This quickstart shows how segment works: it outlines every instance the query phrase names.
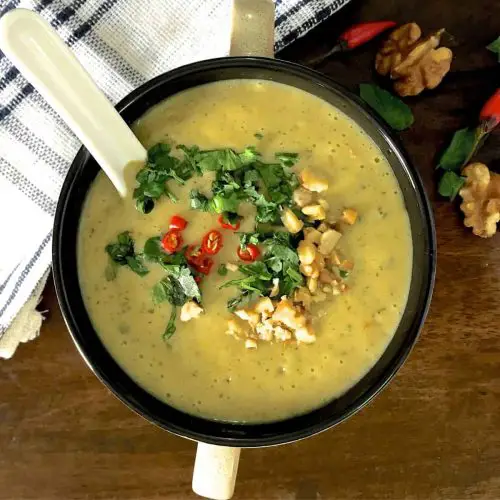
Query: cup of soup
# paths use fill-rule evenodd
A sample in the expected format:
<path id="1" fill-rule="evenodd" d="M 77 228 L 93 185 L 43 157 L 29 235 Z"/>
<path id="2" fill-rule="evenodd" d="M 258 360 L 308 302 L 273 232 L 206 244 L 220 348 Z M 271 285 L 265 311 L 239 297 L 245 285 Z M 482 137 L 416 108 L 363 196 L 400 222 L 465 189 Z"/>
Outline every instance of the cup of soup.
<path id="1" fill-rule="evenodd" d="M 273 2 L 236 2 L 233 51 L 251 54 L 198 62 L 161 75 L 138 88 L 116 106 L 148 152 L 148 163 L 129 165 L 129 195 L 122 199 L 88 152 L 81 148 L 62 187 L 54 224 L 53 273 L 61 309 L 77 347 L 92 370 L 120 400 L 148 420 L 173 433 L 199 442 L 193 485 L 196 492 L 215 499 L 231 497 L 241 448 L 284 444 L 313 435 L 341 422 L 368 403 L 392 378 L 410 352 L 427 313 L 434 281 L 436 252 L 433 217 L 421 180 L 396 138 L 356 96 L 323 75 L 297 64 L 254 55 L 272 51 Z"/>

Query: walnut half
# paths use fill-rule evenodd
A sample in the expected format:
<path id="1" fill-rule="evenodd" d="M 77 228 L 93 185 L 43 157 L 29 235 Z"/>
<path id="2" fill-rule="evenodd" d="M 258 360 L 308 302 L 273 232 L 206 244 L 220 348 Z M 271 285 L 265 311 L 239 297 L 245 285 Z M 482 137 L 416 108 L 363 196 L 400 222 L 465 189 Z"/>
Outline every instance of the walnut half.
<path id="1" fill-rule="evenodd" d="M 487 166 L 481 163 L 471 163 L 463 169 L 462 173 L 466 178 L 465 184 L 459 192 L 463 200 L 460 207 L 465 216 L 464 225 L 472 228 L 474 234 L 484 238 L 493 236 L 496 232 L 497 228 L 497 224 L 500 220 L 500 175 L 495 173 L 490 172 Z"/>
<path id="2" fill-rule="evenodd" d="M 432 89 L 438 86 L 450 68 L 453 55 L 451 49 L 444 47 L 438 48 L 444 28 L 423 39 L 421 37 L 421 28 L 415 23 L 410 23 L 402 26 L 393 31 L 377 53 L 375 64 L 376 71 L 383 76 L 389 75 L 395 81 L 394 86 L 395 91 L 401 96 L 417 95 L 425 89 Z"/>

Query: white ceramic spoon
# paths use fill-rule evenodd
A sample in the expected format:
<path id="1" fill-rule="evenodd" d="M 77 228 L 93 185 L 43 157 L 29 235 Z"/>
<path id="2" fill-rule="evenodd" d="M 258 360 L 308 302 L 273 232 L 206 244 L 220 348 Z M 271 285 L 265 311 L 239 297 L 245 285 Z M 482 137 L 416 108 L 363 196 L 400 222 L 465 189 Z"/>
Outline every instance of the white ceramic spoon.
<path id="1" fill-rule="evenodd" d="M 97 87 L 89 75 L 53 28 L 37 13 L 24 9 L 14 9 L 0 18 L 0 48 L 12 62 L 60 116 L 77 136 L 109 177 L 121 196 L 125 196 L 127 189 L 124 176 L 124 167 L 131 161 L 145 161 L 146 151 L 109 101 Z"/>

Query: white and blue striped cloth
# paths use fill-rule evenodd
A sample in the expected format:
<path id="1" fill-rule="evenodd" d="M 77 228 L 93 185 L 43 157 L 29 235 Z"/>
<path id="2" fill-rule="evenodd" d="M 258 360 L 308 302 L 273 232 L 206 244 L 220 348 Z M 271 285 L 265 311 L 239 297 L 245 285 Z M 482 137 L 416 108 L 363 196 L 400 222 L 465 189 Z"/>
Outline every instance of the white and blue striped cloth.
<path id="1" fill-rule="evenodd" d="M 14 321 L 24 306 L 23 314 L 34 314 L 34 308 L 48 273 L 51 260 L 51 231 L 58 195 L 66 173 L 79 146 L 78 140 L 4 55 L 0 51 L 0 237 L 3 243 L 0 247 L 0 336 L 11 337 L 16 345 L 16 332 L 12 335 L 9 330 L 16 328 Z M 116 102 L 141 84 L 165 71 L 190 62 L 228 54 L 231 0 L 0 0 L 0 16 L 12 8 L 23 7 L 37 11 L 46 18 L 73 50 L 80 61 L 112 102 Z M 350 0 L 276 0 L 276 52 L 288 45 L 345 5 Z M 37 331 L 41 320 L 34 323 Z M 38 332 L 27 332 L 32 336 Z"/>

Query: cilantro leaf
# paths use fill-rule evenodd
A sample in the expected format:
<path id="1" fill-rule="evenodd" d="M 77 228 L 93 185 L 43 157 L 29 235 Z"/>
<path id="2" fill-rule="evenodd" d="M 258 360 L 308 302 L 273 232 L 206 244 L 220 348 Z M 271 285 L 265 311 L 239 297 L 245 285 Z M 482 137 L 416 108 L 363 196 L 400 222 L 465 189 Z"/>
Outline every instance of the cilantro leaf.
<path id="1" fill-rule="evenodd" d="M 444 197 L 448 197 L 452 202 L 465 182 L 465 178 L 452 171 L 446 171 L 441 178 L 439 182 L 438 190 L 440 195 Z"/>
<path id="2" fill-rule="evenodd" d="M 288 168 L 294 166 L 297 162 L 299 158 L 299 157 L 298 153 L 284 152 L 277 152 L 279 153 L 275 153 L 275 157 L 279 162 L 280 160 L 281 165 Z"/>
<path id="3" fill-rule="evenodd" d="M 489 44 L 486 48 L 488 50 L 496 54 L 497 54 L 498 60 L 500 63 L 500 35 L 498 38 Z"/>
<path id="4" fill-rule="evenodd" d="M 228 274 L 228 270 L 226 266 L 224 264 L 220 264 L 218 268 L 218 274 L 221 276 L 226 276 Z"/>
<path id="5" fill-rule="evenodd" d="M 134 272 L 142 277 L 149 272 L 142 262 L 141 257 L 135 254 L 134 243 L 129 231 L 125 231 L 117 235 L 117 241 L 106 245 L 105 250 L 108 254 L 112 262 L 121 266 L 127 266 Z M 116 278 L 116 267 L 112 271 L 109 264 L 105 271 L 106 279 L 110 280 Z"/>
<path id="6" fill-rule="evenodd" d="M 209 198 L 196 190 L 190 190 L 190 207 L 193 209 L 203 211 L 209 211 Z"/>
<path id="7" fill-rule="evenodd" d="M 361 98 L 372 108 L 395 130 L 400 131 L 407 129 L 413 124 L 414 118 L 410 108 L 401 100 L 389 92 L 373 84 L 359 84 Z"/>
<path id="8" fill-rule="evenodd" d="M 172 306 L 171 314 L 166 328 L 164 333 L 163 334 L 163 340 L 168 340 L 176 331 L 175 321 L 176 321 L 177 310 L 175 306 Z"/>

